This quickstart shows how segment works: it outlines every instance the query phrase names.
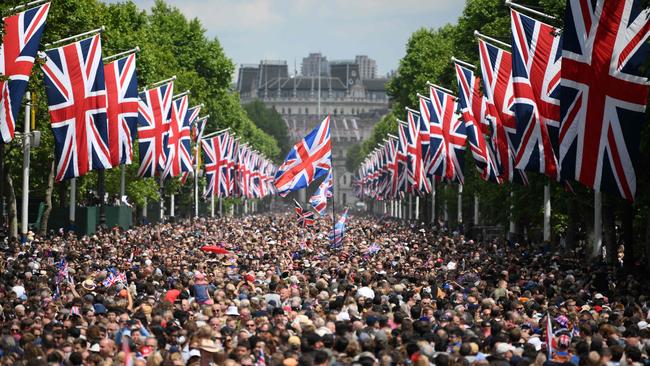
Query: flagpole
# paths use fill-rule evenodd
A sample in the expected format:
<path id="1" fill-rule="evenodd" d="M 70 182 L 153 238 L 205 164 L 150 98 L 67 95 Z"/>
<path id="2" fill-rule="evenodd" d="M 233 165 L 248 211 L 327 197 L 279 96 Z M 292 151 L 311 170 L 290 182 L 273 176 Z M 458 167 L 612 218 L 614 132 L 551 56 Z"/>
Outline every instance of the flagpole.
<path id="1" fill-rule="evenodd" d="M 105 31 L 105 26 L 100 26 L 102 27 L 89 31 L 85 32 L 75 35 L 58 40 L 44 45 L 45 49 L 47 50 L 51 49 L 50 47 L 60 44 L 86 36 L 93 35 L 97 33 L 101 33 Z"/>
<path id="2" fill-rule="evenodd" d="M 25 4 L 18 5 L 14 7 L 7 9 L 7 12 L 14 12 L 14 11 L 29 7 L 37 5 L 45 2 L 49 0 L 34 0 L 36 1 L 32 1 Z"/>
<path id="3" fill-rule="evenodd" d="M 544 211 L 543 234 L 543 240 L 547 242 L 551 240 L 551 229 L 550 225 L 551 213 L 551 202 L 550 187 L 550 183 L 547 181 L 544 187 Z"/>
<path id="4" fill-rule="evenodd" d="M 31 146 L 30 135 L 31 100 L 31 95 L 28 90 L 25 94 L 25 98 L 26 102 L 25 107 L 24 128 L 23 133 L 23 173 L 22 196 L 21 219 L 21 231 L 23 240 L 25 241 L 28 230 L 28 215 L 29 193 L 29 180 L 30 158 L 30 150 Z"/>
<path id="5" fill-rule="evenodd" d="M 602 244 L 602 193 L 599 191 L 594 191 L 594 240 L 592 248 L 590 255 L 591 259 L 595 259 L 599 257 L 601 252 Z M 610 255 L 610 253 L 607 254 Z"/>
<path id="6" fill-rule="evenodd" d="M 104 169 L 99 169 L 97 177 L 98 177 L 97 182 L 97 192 L 99 200 L 99 225 L 101 226 L 105 225 L 106 221 L 105 207 L 104 203 L 105 187 L 105 174 Z"/>
<path id="7" fill-rule="evenodd" d="M 121 165 L 120 166 L 120 202 L 123 202 L 123 200 L 125 196 L 125 165 L 123 164 Z"/>
<path id="8" fill-rule="evenodd" d="M 462 202 L 463 185 L 459 183 L 458 188 L 457 216 L 458 226 L 460 230 L 463 221 Z"/>
<path id="9" fill-rule="evenodd" d="M 161 172 L 159 179 L 159 188 L 160 200 L 159 204 L 160 216 L 160 222 L 161 224 L 164 220 L 164 181 L 162 173 Z"/>
<path id="10" fill-rule="evenodd" d="M 76 205 L 76 177 L 75 179 L 74 177 L 70 179 L 70 190 L 69 213 L 69 229 L 73 231 L 76 231 L 75 227 Z"/>
<path id="11" fill-rule="evenodd" d="M 432 198 L 431 203 L 431 223 L 435 225 L 436 219 L 436 181 L 435 176 L 432 175 L 431 180 L 432 185 L 431 198 Z"/>

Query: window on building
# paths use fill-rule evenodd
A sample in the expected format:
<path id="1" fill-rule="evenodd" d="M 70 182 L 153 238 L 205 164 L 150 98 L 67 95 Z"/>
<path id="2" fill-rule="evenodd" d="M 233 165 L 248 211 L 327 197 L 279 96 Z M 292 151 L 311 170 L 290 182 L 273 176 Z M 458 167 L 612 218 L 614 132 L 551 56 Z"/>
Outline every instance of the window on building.
<path id="1" fill-rule="evenodd" d="M 305 110 L 305 114 L 309 114 L 309 110 L 306 106 Z"/>
<path id="2" fill-rule="evenodd" d="M 288 114 L 291 115 L 292 113 L 292 111 L 290 107 L 288 109 Z"/>

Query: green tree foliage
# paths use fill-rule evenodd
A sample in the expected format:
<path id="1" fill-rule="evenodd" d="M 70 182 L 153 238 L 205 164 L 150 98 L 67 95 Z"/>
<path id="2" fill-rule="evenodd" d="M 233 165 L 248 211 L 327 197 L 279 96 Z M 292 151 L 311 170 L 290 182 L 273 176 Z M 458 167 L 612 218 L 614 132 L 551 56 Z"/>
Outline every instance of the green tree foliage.
<path id="1" fill-rule="evenodd" d="M 292 146 L 289 136 L 288 129 L 284 120 L 280 114 L 275 109 L 267 107 L 264 103 L 259 100 L 256 100 L 245 105 L 244 108 L 248 116 L 260 130 L 273 137 L 276 141 L 280 150 L 279 157 L 284 158 Z"/>
<path id="2" fill-rule="evenodd" d="M 191 90 L 190 100 L 192 105 L 203 103 L 202 115 L 211 114 L 205 133 L 229 126 L 242 140 L 271 158 L 276 158 L 280 151 L 274 137 L 266 133 L 254 124 L 240 105 L 238 95 L 231 90 L 231 80 L 234 69 L 233 63 L 225 54 L 218 40 L 208 38 L 200 22 L 196 19 L 187 19 L 179 10 L 168 5 L 163 0 L 157 0 L 149 12 L 142 11 L 131 1 L 113 4 L 106 4 L 98 0 L 65 0 L 52 3 L 42 41 L 42 45 L 105 25 L 106 30 L 102 35 L 102 48 L 104 57 L 139 46 L 141 50 L 137 58 L 137 69 L 140 89 L 155 82 L 176 75 L 175 93 Z M 53 137 L 51 132 L 41 68 L 36 64 L 28 87 L 35 99 L 32 104 L 36 111 L 36 128 L 42 132 L 41 146 L 32 150 L 31 157 L 32 163 L 30 189 L 33 198 L 42 199 L 47 186 L 49 167 L 54 155 Z M 158 200 L 158 184 L 156 180 L 137 178 L 138 159 L 136 146 L 134 164 L 126 168 L 127 194 L 137 205 L 142 205 L 146 199 Z M 19 140 L 7 145 L 7 167 L 14 178 L 16 195 L 20 194 L 22 161 Z M 119 191 L 120 169 L 114 168 L 106 172 L 106 187 L 108 193 L 114 194 Z M 91 173 L 77 180 L 81 199 L 87 191 L 96 188 L 96 172 Z M 23 1 L 8 1 L 0 4 L 0 10 L 6 16 L 8 8 Z M 177 190 L 179 186 L 176 182 L 168 182 L 169 192 Z M 65 183 L 57 183 L 54 190 L 56 196 L 60 190 L 58 186 Z M 23 130 L 21 121 L 16 130 Z M 24 121 L 21 115 L 18 120 Z"/>

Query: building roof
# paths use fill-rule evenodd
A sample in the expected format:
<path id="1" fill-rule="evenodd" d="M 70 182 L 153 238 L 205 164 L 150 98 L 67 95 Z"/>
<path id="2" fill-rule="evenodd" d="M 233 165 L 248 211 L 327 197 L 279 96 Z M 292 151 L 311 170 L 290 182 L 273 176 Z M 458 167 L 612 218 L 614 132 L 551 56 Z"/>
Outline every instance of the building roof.
<path id="1" fill-rule="evenodd" d="M 262 85 L 260 89 L 277 90 L 279 85 L 280 90 L 293 90 L 294 88 L 297 90 L 318 90 L 318 76 L 296 76 L 294 77 L 283 77 L 270 79 L 265 85 Z M 345 86 L 340 79 L 332 77 L 321 77 L 321 90 L 329 90 L 330 88 L 333 90 L 346 90 Z"/>
<path id="2" fill-rule="evenodd" d="M 386 84 L 389 80 L 386 78 L 377 78 L 375 79 L 367 79 L 363 80 L 363 84 L 369 92 L 372 91 L 385 91 L 386 89 Z"/>

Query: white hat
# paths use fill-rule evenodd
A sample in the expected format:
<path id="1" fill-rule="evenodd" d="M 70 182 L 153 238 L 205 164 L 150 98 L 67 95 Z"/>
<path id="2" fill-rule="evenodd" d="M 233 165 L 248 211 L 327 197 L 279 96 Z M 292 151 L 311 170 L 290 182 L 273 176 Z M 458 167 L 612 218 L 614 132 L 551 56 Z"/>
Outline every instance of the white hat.
<path id="1" fill-rule="evenodd" d="M 240 315 L 236 306 L 229 306 L 227 309 L 225 314 L 227 315 L 238 316 Z"/>
<path id="2" fill-rule="evenodd" d="M 188 359 L 191 359 L 193 357 L 201 357 L 201 352 L 197 349 L 193 349 L 189 352 L 189 356 Z"/>
<path id="3" fill-rule="evenodd" d="M 99 353 L 100 351 L 100 347 L 98 343 L 94 343 L 89 349 L 90 352 Z"/>
<path id="4" fill-rule="evenodd" d="M 540 338 L 538 337 L 531 337 L 528 341 L 527 343 L 532 344 L 535 348 L 536 352 L 537 351 L 541 350 L 542 346 L 542 342 Z"/>
<path id="5" fill-rule="evenodd" d="M 496 352 L 498 354 L 502 354 L 507 352 L 509 351 L 514 353 L 515 347 L 507 343 L 503 342 L 502 342 L 498 344 L 497 343 Z"/>
<path id="6" fill-rule="evenodd" d="M 604 297 L 601 293 L 597 293 L 594 297 L 594 299 L 603 299 Z"/>
<path id="7" fill-rule="evenodd" d="M 643 330 L 648 328 L 650 327 L 650 323 L 649 325 L 648 322 L 644 321 L 641 321 L 637 323 L 639 330 Z"/>

